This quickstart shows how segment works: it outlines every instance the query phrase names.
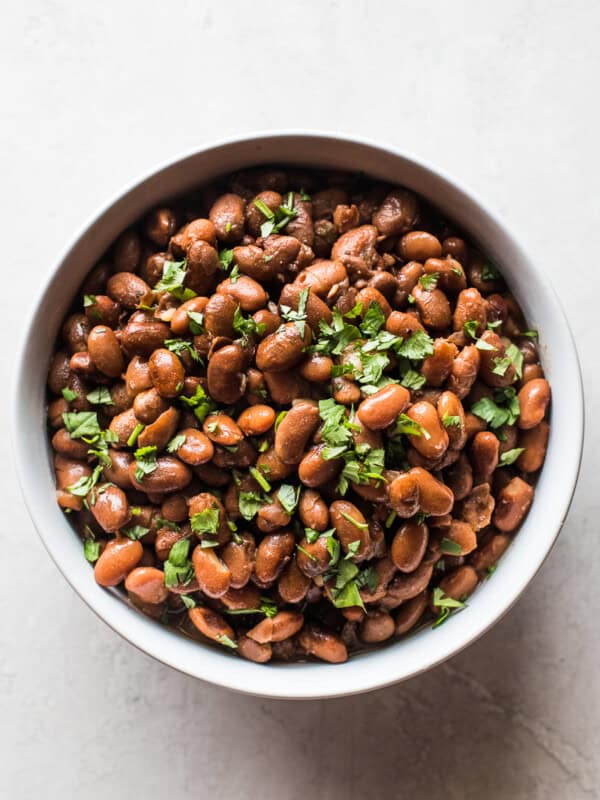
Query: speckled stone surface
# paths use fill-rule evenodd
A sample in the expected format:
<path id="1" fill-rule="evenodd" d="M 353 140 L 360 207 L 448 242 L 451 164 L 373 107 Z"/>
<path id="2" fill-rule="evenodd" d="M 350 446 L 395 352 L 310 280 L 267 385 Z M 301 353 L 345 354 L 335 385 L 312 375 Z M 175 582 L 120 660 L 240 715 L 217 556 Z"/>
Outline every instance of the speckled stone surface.
<path id="1" fill-rule="evenodd" d="M 505 217 L 553 281 L 570 318 L 584 365 L 588 408 L 598 408 L 598 347 L 600 122 L 595 98 L 599 77 L 600 7 L 584 0 L 506 0 L 502 3 L 374 2 L 141 2 L 76 3 L 71 0 L 31 0 L 5 7 L 0 32 L 2 114 L 0 160 L 3 255 L 1 378 L 4 385 L 12 368 L 12 345 L 20 335 L 19 295 L 36 285 L 73 231 L 122 186 L 169 157 L 221 136 L 250 130 L 299 126 L 341 130 L 387 141 L 434 162 L 460 178 Z M 582 476 L 569 519 L 549 560 L 515 609 L 479 643 L 430 674 L 367 696 L 324 702 L 269 701 L 236 695 L 179 675 L 135 650 L 96 618 L 66 585 L 40 544 L 22 504 L 9 454 L 7 393 L 1 395 L 2 472 L 0 616 L 0 796 L 24 799 L 217 798 L 267 798 L 341 800 L 404 798 L 435 800 L 578 800 L 600 796 L 600 706 L 598 598 L 599 426 L 590 414 Z"/>

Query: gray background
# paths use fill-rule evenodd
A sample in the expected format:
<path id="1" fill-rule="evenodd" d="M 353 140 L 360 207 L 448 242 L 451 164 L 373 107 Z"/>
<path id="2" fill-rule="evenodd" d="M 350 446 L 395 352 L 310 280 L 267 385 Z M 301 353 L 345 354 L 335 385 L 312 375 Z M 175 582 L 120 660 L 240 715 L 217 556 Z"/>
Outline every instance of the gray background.
<path id="1" fill-rule="evenodd" d="M 172 2 L 33 0 L 5 5 L 0 33 L 2 95 L 0 211 L 4 238 L 3 257 L 1 380 L 7 381 L 23 318 L 20 300 L 40 282 L 68 238 L 94 210 L 127 183 L 165 159 L 219 137 L 251 130 L 300 126 L 362 134 L 419 154 L 460 178 L 506 218 L 559 291 L 576 336 L 585 372 L 588 408 L 598 408 L 598 348 L 600 123 L 598 113 L 600 6 L 583 0 L 497 3 L 447 2 Z M 8 393 L 3 393 L 2 408 L 0 638 L 0 795 L 24 798 L 178 797 L 339 799 L 408 797 L 451 800 L 597 797 L 600 773 L 598 585 L 599 428 L 590 414 L 583 471 L 571 514 L 553 554 L 516 608 L 486 638 L 431 674 L 371 695 L 333 701 L 299 703 L 253 699 L 208 686 L 159 665 L 117 637 L 78 600 L 44 552 L 23 507 L 11 464 L 8 437 Z"/>

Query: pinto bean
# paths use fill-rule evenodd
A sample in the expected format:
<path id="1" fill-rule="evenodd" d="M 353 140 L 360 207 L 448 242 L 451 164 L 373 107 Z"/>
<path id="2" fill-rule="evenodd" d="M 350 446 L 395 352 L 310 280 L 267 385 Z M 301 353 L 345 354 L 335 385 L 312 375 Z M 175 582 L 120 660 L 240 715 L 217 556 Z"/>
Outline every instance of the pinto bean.
<path id="1" fill-rule="evenodd" d="M 252 278 L 241 274 L 233 283 L 229 278 L 219 284 L 216 289 L 217 293 L 230 297 L 237 303 L 244 312 L 255 312 L 262 308 L 267 304 L 268 296 L 261 284 Z"/>
<path id="2" fill-rule="evenodd" d="M 162 570 L 152 567 L 144 567 L 135 567 L 127 576 L 125 580 L 125 588 L 131 597 L 135 598 L 138 602 L 156 605 L 163 603 L 167 599 L 169 592 L 164 583 L 164 574 Z"/>
<path id="3" fill-rule="evenodd" d="M 506 550 L 510 542 L 510 538 L 504 534 L 495 534 L 490 539 L 471 554 L 470 559 L 471 566 L 480 573 L 488 569 L 496 563 Z"/>
<path id="4" fill-rule="evenodd" d="M 470 494 L 473 484 L 473 480 L 472 469 L 469 461 L 465 455 L 461 453 L 457 461 L 453 464 L 444 469 L 444 478 L 446 483 L 452 491 L 456 501 L 460 501 Z"/>
<path id="5" fill-rule="evenodd" d="M 373 225 L 363 225 L 352 229 L 341 235 L 334 244 L 332 250 L 332 260 L 341 262 L 351 275 L 367 277 L 379 258 L 376 248 L 378 231 Z"/>
<path id="6" fill-rule="evenodd" d="M 212 295 L 209 299 L 204 310 L 204 326 L 207 332 L 211 334 L 215 337 L 220 336 L 231 338 L 234 336 L 233 323 L 235 313 L 238 307 L 237 301 L 227 294 L 217 294 Z"/>
<path id="7" fill-rule="evenodd" d="M 400 518 L 408 518 L 413 516 L 418 512 L 420 500 L 418 483 L 416 477 L 408 471 L 398 476 L 389 484 L 388 491 L 390 505 Z"/>
<path id="8" fill-rule="evenodd" d="M 259 585 L 267 586 L 273 583 L 279 576 L 288 562 L 294 549 L 295 541 L 293 533 L 286 531 L 268 534 L 262 539 L 256 551 L 255 568 L 255 575 Z"/>
<path id="9" fill-rule="evenodd" d="M 390 610 L 396 608 L 403 603 L 423 593 L 426 589 L 433 573 L 433 564 L 427 564 L 423 562 L 419 567 L 409 574 L 398 574 L 391 581 L 387 589 L 386 594 L 380 603 L 383 609 Z"/>
<path id="10" fill-rule="evenodd" d="M 401 636 L 407 633 L 419 622 L 427 608 L 428 602 L 428 597 L 426 592 L 422 592 L 401 605 L 400 609 L 396 614 L 394 619 L 395 623 L 395 630 L 394 632 L 396 636 Z"/>
<path id="11" fill-rule="evenodd" d="M 187 501 L 183 494 L 178 494 L 166 498 L 161 505 L 160 516 L 165 519 L 175 522 L 181 522 L 187 519 L 188 514 Z"/>
<path id="12" fill-rule="evenodd" d="M 110 482 L 115 484 L 120 488 L 124 490 L 128 490 L 133 488 L 129 473 L 129 467 L 133 460 L 132 454 L 114 449 L 110 449 L 108 455 L 111 463 L 111 467 L 105 466 L 103 472 L 105 479 Z"/>
<path id="13" fill-rule="evenodd" d="M 461 518 L 472 526 L 477 531 L 489 526 L 495 506 L 495 501 L 490 491 L 490 487 L 489 483 L 483 483 L 478 486 L 474 487 L 464 501 L 462 507 Z"/>
<path id="14" fill-rule="evenodd" d="M 203 429 L 206 436 L 213 442 L 219 445 L 229 447 L 238 445 L 244 438 L 243 432 L 232 418 L 224 414 L 214 414 L 207 416 L 203 424 Z"/>
<path id="15" fill-rule="evenodd" d="M 87 340 L 92 326 L 86 314 L 74 313 L 69 316 L 62 326 L 62 336 L 68 347 L 70 353 L 74 353 L 87 350 Z"/>
<path id="16" fill-rule="evenodd" d="M 374 644 L 385 641 L 394 635 L 395 626 L 394 621 L 388 612 L 381 610 L 370 610 L 359 626 L 359 636 L 362 641 L 368 644 Z"/>
<path id="17" fill-rule="evenodd" d="M 277 372 L 265 372 L 263 377 L 270 395 L 273 402 L 279 405 L 290 405 L 297 397 L 305 397 L 310 395 L 310 390 L 309 385 L 300 375 L 296 369 Z"/>
<path id="18" fill-rule="evenodd" d="M 140 448 L 144 447 L 155 446 L 159 452 L 164 449 L 173 437 L 176 431 L 179 419 L 179 413 L 174 407 L 170 407 L 153 422 L 147 425 L 144 429 L 138 436 L 136 444 Z"/>
<path id="19" fill-rule="evenodd" d="M 314 240 L 314 234 L 312 218 L 312 204 L 310 200 L 302 200 L 300 193 L 293 193 L 293 208 L 297 215 L 291 219 L 286 226 L 286 234 L 294 237 L 299 240 L 302 244 L 312 247 Z"/>
<path id="20" fill-rule="evenodd" d="M 150 213 L 146 221 L 145 228 L 145 232 L 150 241 L 158 247 L 166 247 L 170 239 L 174 234 L 176 230 L 176 217 L 174 212 L 169 208 L 157 208 Z"/>
<path id="21" fill-rule="evenodd" d="M 298 401 L 287 413 L 276 430 L 274 443 L 275 451 L 280 460 L 289 464 L 296 464 L 301 461 L 308 441 L 319 424 L 320 420 L 318 407 L 310 401 Z"/>
<path id="22" fill-rule="evenodd" d="M 298 642 L 305 652 L 321 660 L 331 663 L 341 663 L 347 660 L 348 656 L 346 645 L 339 636 L 314 624 L 304 626 L 298 636 Z"/>
<path id="23" fill-rule="evenodd" d="M 212 549 L 197 545 L 194 549 L 192 555 L 192 560 L 195 576 L 202 591 L 208 596 L 214 598 L 220 597 L 226 593 L 230 586 L 231 578 L 231 573 L 227 566 Z"/>
<path id="24" fill-rule="evenodd" d="M 446 596 L 457 600 L 461 600 L 469 596 L 475 589 L 479 581 L 476 571 L 469 565 L 460 566 L 442 579 L 439 585 Z"/>
<path id="25" fill-rule="evenodd" d="M 170 335 L 170 327 L 164 323 L 148 317 L 143 314 L 139 316 L 132 316 L 124 329 L 122 330 L 120 344 L 130 356 L 141 356 L 148 357 L 158 348 L 162 347 L 165 341 Z"/>
<path id="26" fill-rule="evenodd" d="M 361 402 L 357 412 L 360 419 L 368 428 L 375 430 L 383 429 L 394 423 L 400 413 L 404 413 L 410 402 L 410 392 L 402 386 L 395 384 L 389 384 Z"/>
<path id="27" fill-rule="evenodd" d="M 549 426 L 547 422 L 541 421 L 538 425 L 520 433 L 518 443 L 520 447 L 524 448 L 524 452 L 517 459 L 516 464 L 519 469 L 526 473 L 536 472 L 542 467 L 546 453 L 549 435 Z"/>
<path id="28" fill-rule="evenodd" d="M 108 485 L 93 491 L 93 495 L 88 498 L 90 510 L 96 520 L 103 530 L 109 532 L 113 532 L 117 531 L 126 525 L 131 518 L 131 510 L 126 496 L 123 490 L 116 486 Z"/>
<path id="29" fill-rule="evenodd" d="M 419 206 L 417 198 L 412 192 L 402 189 L 395 189 L 388 193 L 373 215 L 372 220 L 377 229 L 378 233 L 384 236 L 396 236 L 404 233 L 413 227 L 418 216 Z"/>
<path id="30" fill-rule="evenodd" d="M 260 590 L 254 584 L 249 584 L 239 589 L 231 588 L 223 595 L 219 599 L 228 610 L 247 610 L 258 609 L 260 605 Z"/>
<path id="31" fill-rule="evenodd" d="M 342 262 L 338 260 L 328 260 L 322 259 L 316 261 L 311 265 L 298 274 L 294 283 L 302 289 L 308 288 L 318 296 L 325 299 L 340 286 L 347 285 L 348 279 L 348 274 L 346 268 Z"/>
<path id="32" fill-rule="evenodd" d="M 496 436 L 490 431 L 483 431 L 476 434 L 472 441 L 470 449 L 470 457 L 478 482 L 485 482 L 489 480 L 498 464 L 500 443 Z"/>
<path id="33" fill-rule="evenodd" d="M 487 323 L 487 306 L 485 301 L 477 289 L 473 288 L 469 288 L 460 292 L 457 301 L 453 316 L 453 326 L 455 331 L 463 331 L 466 323 L 474 320 L 477 324 L 475 335 L 480 336 L 485 331 Z"/>
<path id="34" fill-rule="evenodd" d="M 485 349 L 480 351 L 480 365 L 479 374 L 481 378 L 488 386 L 497 387 L 502 387 L 510 385 L 515 380 L 515 368 L 513 363 L 509 363 L 502 375 L 495 371 L 500 363 L 506 356 L 506 350 L 503 341 L 494 331 L 486 330 L 480 338 L 480 342 L 483 342 L 492 349 Z"/>
<path id="35" fill-rule="evenodd" d="M 453 519 L 448 530 L 445 531 L 445 537 L 460 546 L 461 550 L 461 555 L 467 555 L 477 548 L 477 537 L 474 528 L 464 521 Z"/>
<path id="36" fill-rule="evenodd" d="M 268 475 L 270 480 L 276 481 L 284 479 L 294 471 L 294 465 L 290 465 L 283 462 L 277 455 L 273 447 L 269 449 L 259 455 L 256 462 L 256 468 Z"/>
<path id="37" fill-rule="evenodd" d="M 93 295 L 93 302 L 85 307 L 85 315 L 91 325 L 95 325 L 100 323 L 106 325 L 111 328 L 116 328 L 118 324 L 121 311 L 119 304 L 115 302 L 107 295 Z"/>
<path id="38" fill-rule="evenodd" d="M 139 356 L 135 355 L 128 364 L 125 376 L 126 387 L 128 396 L 132 398 L 143 391 L 152 388 L 152 380 L 150 374 L 149 364 L 147 360 Z"/>
<path id="39" fill-rule="evenodd" d="M 85 462 L 71 458 L 67 458 L 57 453 L 54 458 L 54 465 L 56 477 L 57 493 L 57 501 L 60 507 L 79 511 L 83 506 L 83 498 L 72 494 L 68 491 L 68 487 L 77 483 L 80 479 L 89 477 L 92 473 L 91 467 Z"/>
<path id="40" fill-rule="evenodd" d="M 155 470 L 149 474 L 144 475 L 142 480 L 138 480 L 135 475 L 136 465 L 134 461 L 129 467 L 130 477 L 134 488 L 149 493 L 161 494 L 180 491 L 188 485 L 192 478 L 191 470 L 178 459 L 170 456 L 162 456 L 157 459 Z"/>
<path id="41" fill-rule="evenodd" d="M 332 312 L 326 303 L 312 290 L 310 286 L 303 288 L 295 283 L 287 284 L 283 287 L 279 300 L 280 307 L 287 306 L 297 311 L 299 306 L 303 291 L 306 297 L 305 304 L 305 309 L 306 319 L 310 328 L 315 331 L 319 331 L 319 321 L 322 320 L 327 323 L 330 323 L 332 319 Z"/>
<path id="42" fill-rule="evenodd" d="M 97 325 L 90 332 L 87 343 L 89 354 L 95 367 L 106 376 L 113 377 L 118 377 L 124 369 L 124 359 L 116 337 L 112 329 L 104 325 Z"/>
<path id="43" fill-rule="evenodd" d="M 439 338 L 434 341 L 434 350 L 433 354 L 425 358 L 421 366 L 421 372 L 426 379 L 428 385 L 436 387 L 440 387 L 448 377 L 451 372 L 454 360 L 458 352 L 456 345 L 442 338 Z"/>
<path id="44" fill-rule="evenodd" d="M 272 428 L 274 424 L 276 416 L 274 409 L 269 406 L 262 404 L 256 404 L 242 411 L 237 420 L 237 424 L 243 433 L 247 436 L 259 436 L 264 434 Z"/>
<path id="45" fill-rule="evenodd" d="M 246 532 L 239 535 L 240 541 L 231 540 L 221 549 L 221 558 L 228 568 L 230 572 L 230 584 L 233 589 L 239 589 L 246 586 L 252 574 L 254 568 L 256 551 L 254 537 L 249 533 Z"/>
<path id="46" fill-rule="evenodd" d="M 70 406 L 68 401 L 61 397 L 54 400 L 48 404 L 47 414 L 49 426 L 54 429 L 62 427 L 64 423 L 63 414 L 69 411 Z"/>
<path id="47" fill-rule="evenodd" d="M 286 323 L 280 330 L 266 337 L 259 345 L 256 352 L 256 363 L 259 369 L 268 372 L 276 372 L 288 370 L 297 365 L 302 360 L 304 348 L 310 343 L 311 331 L 306 324 L 303 336 L 294 323 Z"/>
<path id="48" fill-rule="evenodd" d="M 299 603 L 305 598 L 311 583 L 310 578 L 301 571 L 298 566 L 295 557 L 288 564 L 282 573 L 277 586 L 280 597 L 287 603 Z"/>
<path id="49" fill-rule="evenodd" d="M 253 315 L 253 319 L 257 326 L 259 325 L 263 326 L 261 330 L 264 332 L 260 335 L 266 336 L 272 334 L 279 328 L 282 323 L 282 318 L 277 314 L 265 308 L 256 311 Z"/>
<path id="50" fill-rule="evenodd" d="M 224 619 L 221 615 L 210 609 L 198 606 L 188 610 L 189 619 L 197 630 L 206 637 L 211 640 L 221 642 L 224 637 L 233 641 L 235 640 L 235 634 L 232 628 Z"/>
<path id="51" fill-rule="evenodd" d="M 527 514 L 532 501 L 534 492 L 532 487 L 519 477 L 514 477 L 502 490 L 497 499 L 496 508 L 493 517 L 493 523 L 501 532 L 512 532 L 521 524 Z"/>
<path id="52" fill-rule="evenodd" d="M 83 441 L 72 439 L 66 428 L 62 428 L 55 432 L 52 438 L 51 443 L 54 450 L 61 455 L 67 458 L 85 460 L 88 455 L 88 450 L 90 446 Z"/>
<path id="53" fill-rule="evenodd" d="M 142 303 L 144 299 L 151 297 L 152 293 L 151 289 L 145 281 L 137 275 L 130 271 L 122 271 L 112 275 L 107 284 L 106 291 L 108 296 L 114 301 L 124 308 L 131 310 L 135 309 Z"/>
<path id="54" fill-rule="evenodd" d="M 351 553 L 350 546 L 359 541 L 359 546 L 352 556 L 352 561 L 359 562 L 369 557 L 371 544 L 368 522 L 358 508 L 350 502 L 345 500 L 336 500 L 328 507 L 332 526 L 335 528 L 344 553 Z"/>
<path id="55" fill-rule="evenodd" d="M 414 476 L 417 482 L 419 491 L 419 503 L 421 512 L 433 516 L 443 516 L 451 512 L 454 502 L 454 497 L 451 489 L 428 472 L 420 467 L 416 467 L 410 470 L 410 474 Z"/>
<path id="56" fill-rule="evenodd" d="M 261 227 L 268 219 L 260 209 L 261 204 L 265 206 L 273 213 L 283 204 L 283 196 L 277 191 L 266 190 L 260 192 L 247 204 L 245 213 L 247 229 L 251 235 L 257 238 L 261 235 Z"/>
<path id="57" fill-rule="evenodd" d="M 143 556 L 143 548 L 140 542 L 124 538 L 117 538 L 108 542 L 95 565 L 94 570 L 94 576 L 97 583 L 103 587 L 118 586 L 137 565 Z"/>
<path id="58" fill-rule="evenodd" d="M 398 255 L 405 261 L 411 261 L 424 262 L 430 258 L 440 258 L 442 251 L 442 246 L 438 239 L 433 235 L 425 231 L 412 231 L 402 236 L 398 243 L 397 248 Z"/>
<path id="59" fill-rule="evenodd" d="M 298 505 L 298 511 L 302 524 L 306 527 L 322 532 L 328 528 L 329 524 L 329 511 L 325 502 L 319 493 L 313 489 L 304 489 L 301 494 Z"/>
<path id="60" fill-rule="evenodd" d="M 259 643 L 262 644 L 278 641 L 284 641 L 297 633 L 302 627 L 304 623 L 304 618 L 301 613 L 293 611 L 281 611 L 272 618 L 265 618 L 250 630 L 248 631 L 247 635 Z"/>
<path id="61" fill-rule="evenodd" d="M 466 346 L 456 357 L 452 365 L 452 370 L 448 380 L 447 388 L 455 394 L 461 400 L 469 394 L 478 374 L 480 363 L 480 351 L 474 346 Z"/>
<path id="62" fill-rule="evenodd" d="M 123 447 L 127 446 L 127 442 L 132 435 L 138 423 L 133 409 L 130 409 L 117 415 L 112 419 L 109 425 L 109 429 L 111 433 L 117 436 L 116 447 Z"/>
<path id="63" fill-rule="evenodd" d="M 210 395 L 215 401 L 229 405 L 238 401 L 244 393 L 247 379 L 244 373 L 245 365 L 245 355 L 243 349 L 237 344 L 232 344 L 221 348 L 212 354 L 208 364 L 207 374 L 208 388 Z"/>
<path id="64" fill-rule="evenodd" d="M 266 663 L 272 658 L 272 649 L 270 644 L 261 644 L 246 636 L 240 636 L 237 642 L 238 645 L 237 652 L 241 657 L 256 663 Z"/>
<path id="65" fill-rule="evenodd" d="M 208 302 L 208 298 L 204 297 L 194 297 L 180 305 L 174 312 L 170 322 L 172 333 L 179 337 L 191 335 L 189 326 L 190 320 L 189 313 L 202 314 L 204 311 Z"/>
<path id="66" fill-rule="evenodd" d="M 435 406 L 426 401 L 418 401 L 408 409 L 407 416 L 418 424 L 422 431 L 421 435 L 409 433 L 408 438 L 413 447 L 421 454 L 427 458 L 440 458 L 448 448 L 449 442 L 449 436 L 438 415 Z"/>
<path id="67" fill-rule="evenodd" d="M 139 421 L 146 425 L 153 422 L 165 411 L 169 408 L 167 401 L 162 397 L 155 388 L 140 391 L 135 397 L 133 404 L 133 410 L 136 417 Z"/>
<path id="68" fill-rule="evenodd" d="M 331 561 L 331 557 L 327 545 L 327 537 L 320 536 L 315 541 L 309 543 L 306 538 L 302 539 L 298 546 L 296 557 L 296 562 L 299 569 L 303 574 L 310 578 L 323 574 L 329 568 Z"/>
<path id="69" fill-rule="evenodd" d="M 386 330 L 391 333 L 406 339 L 410 337 L 413 332 L 425 330 L 414 314 L 397 311 L 393 311 L 388 318 L 386 322 Z"/>
<path id="70" fill-rule="evenodd" d="M 518 396 L 520 407 L 520 416 L 517 422 L 518 426 L 521 430 L 528 430 L 534 428 L 540 424 L 544 418 L 550 399 L 550 387 L 547 381 L 542 378 L 537 378 L 526 383 L 519 391 Z"/>
<path id="71" fill-rule="evenodd" d="M 187 428 L 180 431 L 179 434 L 185 437 L 183 443 L 177 448 L 176 453 L 177 457 L 185 463 L 194 466 L 200 465 L 210 461 L 214 454 L 214 447 L 211 441 L 204 433 L 192 428 Z"/>
<path id="72" fill-rule="evenodd" d="M 367 286 L 359 291 L 356 299 L 362 306 L 362 316 L 364 316 L 373 302 L 380 307 L 386 319 L 391 314 L 392 309 L 387 299 L 379 290 L 372 286 Z"/>
<path id="73" fill-rule="evenodd" d="M 213 223 L 218 239 L 229 245 L 240 240 L 244 234 L 245 216 L 245 211 L 246 205 L 244 199 L 236 194 L 228 193 L 218 197 L 212 206 L 209 213 L 209 219 Z"/>
<path id="74" fill-rule="evenodd" d="M 396 568 L 403 572 L 412 572 L 418 567 L 422 560 L 426 550 L 429 538 L 428 528 L 425 524 L 410 521 L 403 524 L 398 530 L 395 535 L 392 543 L 390 552 L 391 558 Z"/>
<path id="75" fill-rule="evenodd" d="M 317 488 L 335 478 L 342 468 L 343 462 L 339 459 L 335 459 L 325 460 L 322 456 L 324 445 L 319 445 L 310 450 L 303 458 L 298 467 L 298 475 L 301 482 L 306 486 L 310 488 Z"/>
<path id="76" fill-rule="evenodd" d="M 442 393 L 439 397 L 437 403 L 437 409 L 438 415 L 448 434 L 450 448 L 458 450 L 463 448 L 467 440 L 464 409 L 462 403 L 454 393 L 448 391 Z"/>
<path id="77" fill-rule="evenodd" d="M 441 290 L 436 288 L 429 290 L 422 287 L 420 283 L 417 283 L 412 292 L 417 310 L 424 325 L 435 330 L 442 330 L 446 329 L 450 326 L 451 318 L 451 311 L 450 304 L 445 294 Z"/>

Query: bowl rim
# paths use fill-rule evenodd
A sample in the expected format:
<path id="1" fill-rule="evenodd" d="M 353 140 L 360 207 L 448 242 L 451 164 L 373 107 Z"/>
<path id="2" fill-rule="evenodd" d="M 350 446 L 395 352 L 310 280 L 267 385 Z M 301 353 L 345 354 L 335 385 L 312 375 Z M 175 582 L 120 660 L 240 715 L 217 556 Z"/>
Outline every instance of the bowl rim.
<path id="1" fill-rule="evenodd" d="M 66 580 L 97 616 L 138 649 L 180 672 L 244 694 L 283 699 L 326 699 L 373 691 L 413 677 L 435 667 L 463 650 L 487 632 L 510 610 L 538 572 L 556 542 L 572 501 L 581 465 L 584 428 L 584 402 L 581 369 L 573 336 L 554 288 L 522 247 L 504 220 L 474 193 L 453 177 L 424 159 L 390 144 L 355 135 L 310 129 L 284 129 L 251 132 L 212 141 L 171 158 L 132 180 L 89 216 L 63 248 L 44 277 L 28 309 L 27 321 L 14 362 L 11 438 L 18 479 L 25 505 L 44 546 Z M 546 292 L 546 301 L 552 305 L 551 313 L 564 332 L 561 343 L 572 365 L 571 408 L 574 413 L 569 419 L 571 450 L 571 469 L 560 492 L 555 525 L 536 558 L 513 584 L 508 597 L 496 597 L 493 609 L 469 629 L 463 625 L 461 635 L 448 635 L 450 625 L 438 630 L 439 647 L 429 649 L 430 655 L 408 669 L 403 667 L 402 652 L 398 650 L 397 668 L 383 674 L 381 669 L 369 669 L 375 659 L 383 660 L 382 655 L 392 650 L 390 646 L 356 656 L 341 665 L 314 664 L 258 665 L 239 659 L 227 659 L 238 663 L 238 668 L 225 668 L 224 656 L 183 637 L 176 638 L 197 649 L 197 657 L 181 663 L 182 648 L 170 645 L 174 631 L 143 616 L 125 604 L 110 607 L 101 600 L 94 581 L 83 581 L 57 553 L 38 510 L 35 487 L 26 479 L 31 465 L 16 433 L 28 422 L 22 390 L 27 369 L 26 358 L 28 347 L 35 334 L 35 323 L 49 288 L 71 253 L 92 228 L 117 204 L 152 178 L 200 155 L 225 147 L 286 138 L 341 142 L 405 162 L 443 185 L 474 207 L 485 221 L 500 233 Z M 315 681 L 297 681 L 309 670 Z M 273 672 L 286 675 L 289 680 L 273 679 Z M 420 639 L 422 631 L 409 637 L 414 641 Z M 82 569 L 92 573 L 82 558 Z M 65 519 L 65 529 L 73 530 Z"/>

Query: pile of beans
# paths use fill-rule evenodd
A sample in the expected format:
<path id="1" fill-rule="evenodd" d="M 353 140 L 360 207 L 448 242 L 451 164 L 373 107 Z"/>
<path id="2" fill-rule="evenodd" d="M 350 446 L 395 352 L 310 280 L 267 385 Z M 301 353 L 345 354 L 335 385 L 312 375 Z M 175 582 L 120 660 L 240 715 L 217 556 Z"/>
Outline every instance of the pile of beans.
<path id="1" fill-rule="evenodd" d="M 536 340 L 496 266 L 428 203 L 410 191 L 346 173 L 267 168 L 242 172 L 150 212 L 139 224 L 123 232 L 85 280 L 64 323 L 48 373 L 48 415 L 59 505 L 69 514 L 100 586 L 123 587 L 133 606 L 198 640 L 215 642 L 254 662 L 303 660 L 312 657 L 337 664 L 352 652 L 398 637 L 422 624 L 437 626 L 461 609 L 480 581 L 487 578 L 529 510 L 547 446 L 550 390 L 539 361 Z"/>

